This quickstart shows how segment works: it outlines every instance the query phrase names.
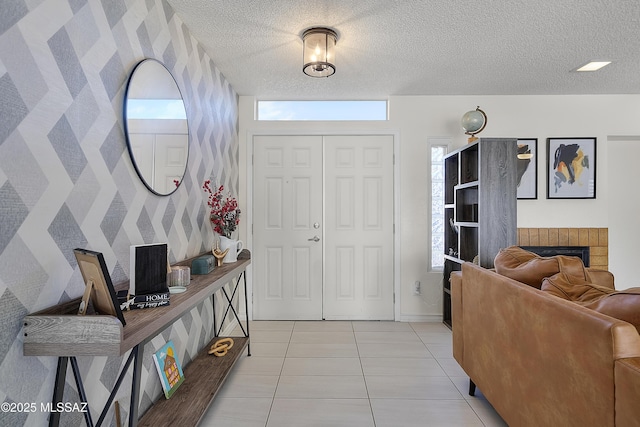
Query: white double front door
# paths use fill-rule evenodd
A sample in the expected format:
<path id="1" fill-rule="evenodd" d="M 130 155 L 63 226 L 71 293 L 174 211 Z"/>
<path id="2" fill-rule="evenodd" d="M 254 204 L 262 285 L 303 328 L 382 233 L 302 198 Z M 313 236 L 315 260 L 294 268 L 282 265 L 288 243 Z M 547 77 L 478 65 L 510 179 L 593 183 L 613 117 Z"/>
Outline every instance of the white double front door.
<path id="1" fill-rule="evenodd" d="M 393 250 L 394 245 L 393 206 L 393 137 L 388 135 L 362 136 L 255 136 L 253 140 L 253 291 L 253 319 L 274 320 L 364 319 L 389 320 L 394 319 Z"/>

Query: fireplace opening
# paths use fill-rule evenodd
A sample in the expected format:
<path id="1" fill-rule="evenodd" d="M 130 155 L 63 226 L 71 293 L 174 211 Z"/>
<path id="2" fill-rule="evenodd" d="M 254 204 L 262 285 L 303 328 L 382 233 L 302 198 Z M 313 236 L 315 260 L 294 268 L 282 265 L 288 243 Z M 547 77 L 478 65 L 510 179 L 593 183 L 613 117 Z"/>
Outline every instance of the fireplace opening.
<path id="1" fill-rule="evenodd" d="M 590 267 L 590 250 L 589 246 L 520 246 L 524 249 L 544 257 L 549 257 L 557 255 L 574 256 L 580 257 L 585 267 Z"/>

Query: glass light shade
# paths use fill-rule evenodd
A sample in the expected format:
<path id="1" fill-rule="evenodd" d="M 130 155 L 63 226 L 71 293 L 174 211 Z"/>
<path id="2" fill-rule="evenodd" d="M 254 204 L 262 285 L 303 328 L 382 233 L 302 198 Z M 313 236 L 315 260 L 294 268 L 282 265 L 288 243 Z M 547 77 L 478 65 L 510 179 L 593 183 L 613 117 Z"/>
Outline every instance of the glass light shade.
<path id="1" fill-rule="evenodd" d="M 337 39 L 336 32 L 327 28 L 312 28 L 305 31 L 302 36 L 303 42 L 303 72 L 312 77 L 329 77 L 335 73 L 335 47 Z"/>

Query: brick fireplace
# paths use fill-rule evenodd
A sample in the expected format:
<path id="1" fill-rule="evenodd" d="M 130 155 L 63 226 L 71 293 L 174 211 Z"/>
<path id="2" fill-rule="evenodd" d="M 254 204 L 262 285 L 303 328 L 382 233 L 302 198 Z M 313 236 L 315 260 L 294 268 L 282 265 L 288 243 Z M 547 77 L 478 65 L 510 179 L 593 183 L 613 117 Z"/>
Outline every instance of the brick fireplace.
<path id="1" fill-rule="evenodd" d="M 518 245 L 523 246 L 588 246 L 590 250 L 590 267 L 600 269 L 608 270 L 608 228 L 518 228 Z"/>

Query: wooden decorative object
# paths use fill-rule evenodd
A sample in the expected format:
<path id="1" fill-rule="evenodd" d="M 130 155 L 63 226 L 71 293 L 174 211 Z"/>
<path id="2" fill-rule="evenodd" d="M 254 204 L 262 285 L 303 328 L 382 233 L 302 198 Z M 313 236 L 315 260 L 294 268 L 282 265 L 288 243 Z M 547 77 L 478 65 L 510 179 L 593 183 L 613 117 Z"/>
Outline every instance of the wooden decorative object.
<path id="1" fill-rule="evenodd" d="M 223 338 L 218 340 L 212 345 L 210 347 L 207 354 L 212 354 L 219 357 L 226 355 L 229 349 L 233 347 L 234 343 L 233 339 L 229 337 Z"/>
<path id="2" fill-rule="evenodd" d="M 217 261 L 217 265 L 218 267 L 222 266 L 224 257 L 226 256 L 229 250 L 229 248 L 225 249 L 227 250 L 222 251 L 219 246 L 219 241 L 216 241 L 216 245 L 213 249 L 212 252 Z"/>

